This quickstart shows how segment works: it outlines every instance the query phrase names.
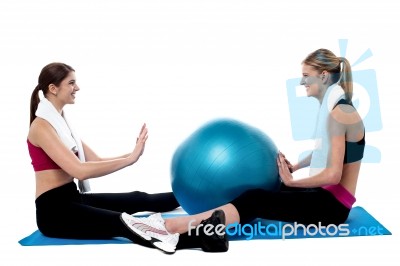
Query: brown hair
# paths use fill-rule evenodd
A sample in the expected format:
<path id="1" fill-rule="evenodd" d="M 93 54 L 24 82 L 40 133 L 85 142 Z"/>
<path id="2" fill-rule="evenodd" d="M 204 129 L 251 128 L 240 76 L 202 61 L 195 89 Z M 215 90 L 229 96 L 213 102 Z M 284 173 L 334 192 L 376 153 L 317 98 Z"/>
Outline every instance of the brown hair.
<path id="1" fill-rule="evenodd" d="M 62 81 L 66 78 L 71 71 L 76 71 L 72 67 L 66 64 L 62 63 L 50 63 L 43 68 L 40 73 L 38 80 L 38 84 L 33 91 L 31 96 L 30 107 L 30 125 L 36 117 L 35 113 L 37 109 L 38 105 L 40 101 L 39 96 L 39 91 L 41 90 L 45 97 L 49 89 L 49 84 L 53 84 L 58 87 Z"/>
<path id="2" fill-rule="evenodd" d="M 320 72 L 326 71 L 332 74 L 332 82 L 337 83 L 342 87 L 345 93 L 346 100 L 351 103 L 353 92 L 353 87 L 351 67 L 349 62 L 346 58 L 342 57 L 337 57 L 334 53 L 327 49 L 318 49 L 310 54 L 304 59 L 302 63 L 313 67 Z"/>

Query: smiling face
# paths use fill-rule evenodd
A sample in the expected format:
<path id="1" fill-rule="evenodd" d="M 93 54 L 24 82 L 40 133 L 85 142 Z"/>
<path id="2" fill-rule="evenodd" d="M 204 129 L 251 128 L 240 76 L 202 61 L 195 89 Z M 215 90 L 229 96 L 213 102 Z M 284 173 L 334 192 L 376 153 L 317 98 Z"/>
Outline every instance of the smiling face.
<path id="1" fill-rule="evenodd" d="M 303 63 L 302 68 L 302 78 L 300 84 L 305 86 L 307 95 L 309 97 L 315 97 L 319 99 L 321 96 L 321 91 L 323 87 L 324 73 L 321 73 L 312 66 Z"/>
<path id="2" fill-rule="evenodd" d="M 63 105 L 68 104 L 74 104 L 75 102 L 75 96 L 76 92 L 80 90 L 80 89 L 76 82 L 75 72 L 74 71 L 70 71 L 66 78 L 61 81 L 60 85 L 55 87 L 56 88 L 57 98 Z"/>

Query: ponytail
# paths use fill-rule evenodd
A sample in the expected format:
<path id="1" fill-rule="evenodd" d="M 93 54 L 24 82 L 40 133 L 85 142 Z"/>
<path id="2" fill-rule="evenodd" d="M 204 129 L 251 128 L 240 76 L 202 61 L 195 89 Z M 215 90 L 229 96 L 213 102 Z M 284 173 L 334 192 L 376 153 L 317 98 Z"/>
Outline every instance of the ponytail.
<path id="1" fill-rule="evenodd" d="M 351 67 L 349 62 L 346 58 L 342 57 L 338 57 L 339 62 L 342 64 L 340 76 L 338 83 L 343 89 L 345 93 L 346 100 L 350 103 L 352 102 L 353 91 L 353 87 L 352 76 Z"/>
<path id="2" fill-rule="evenodd" d="M 33 91 L 31 96 L 30 107 L 30 123 L 31 125 L 33 121 L 36 117 L 36 115 L 35 114 L 38 107 L 39 102 L 40 102 L 39 94 L 40 88 L 38 84 Z"/>

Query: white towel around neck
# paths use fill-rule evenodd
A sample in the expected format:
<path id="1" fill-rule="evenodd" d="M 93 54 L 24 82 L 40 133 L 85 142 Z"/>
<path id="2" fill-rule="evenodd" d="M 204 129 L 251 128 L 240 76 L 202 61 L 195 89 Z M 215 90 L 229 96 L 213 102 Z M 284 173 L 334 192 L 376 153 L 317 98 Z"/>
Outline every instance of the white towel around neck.
<path id="1" fill-rule="evenodd" d="M 79 137 L 74 130 L 73 130 L 65 117 L 65 113 L 63 110 L 62 114 L 59 113 L 51 102 L 46 98 L 42 97 L 38 105 L 35 115 L 49 122 L 56 131 L 64 145 L 74 153 L 78 152 L 78 156 L 81 162 L 85 162 L 85 155 L 83 149 L 82 143 Z M 86 192 L 90 191 L 90 185 L 88 180 L 84 180 L 82 181 L 78 181 L 78 185 L 81 192 Z"/>
<path id="2" fill-rule="evenodd" d="M 327 90 L 325 94 L 318 114 L 315 132 L 315 147 L 313 151 L 310 166 L 310 176 L 318 174 L 328 166 L 328 157 L 330 149 L 331 143 L 328 130 L 328 123 L 329 115 L 333 108 L 340 99 L 345 99 L 345 94 L 343 88 L 337 84 L 332 84 Z"/>

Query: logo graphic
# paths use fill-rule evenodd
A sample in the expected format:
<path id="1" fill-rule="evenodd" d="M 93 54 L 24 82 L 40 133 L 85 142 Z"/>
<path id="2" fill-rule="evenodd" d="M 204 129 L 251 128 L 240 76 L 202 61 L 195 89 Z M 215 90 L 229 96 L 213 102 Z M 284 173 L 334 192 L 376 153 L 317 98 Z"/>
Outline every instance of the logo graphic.
<path id="1" fill-rule="evenodd" d="M 295 222 L 293 223 L 282 222 L 270 223 L 258 219 L 255 223 L 247 224 L 233 223 L 226 226 L 219 224 L 215 226 L 211 224 L 194 226 L 195 220 L 190 220 L 188 227 L 188 233 L 190 237 L 192 233 L 193 235 L 200 236 L 200 229 L 205 235 L 210 236 L 214 235 L 221 236 L 225 235 L 243 237 L 247 240 L 262 238 L 269 239 L 280 239 L 284 240 L 288 238 L 298 238 L 305 237 L 309 238 L 316 237 L 326 237 L 355 236 L 366 236 L 383 235 L 385 229 L 380 226 L 368 226 L 352 227 L 346 223 L 335 225 L 336 224 L 323 225 L 319 222 L 318 224 L 307 224 L 307 225 Z"/>
<path id="2" fill-rule="evenodd" d="M 287 89 L 288 103 L 291 121 L 292 135 L 293 139 L 299 141 L 313 139 L 314 132 L 317 119 L 319 104 L 314 98 L 307 97 L 304 87 L 300 85 L 301 78 L 293 78 L 287 80 L 286 85 Z M 371 69 L 362 70 L 352 71 L 353 79 L 353 104 L 359 113 L 364 123 L 366 133 L 382 130 L 382 122 L 380 108 L 377 82 L 375 70 Z M 381 154 L 379 149 L 370 145 L 366 145 L 365 148 L 363 162 L 368 163 L 379 163 L 381 160 Z M 372 56 L 372 51 L 368 49 L 350 66 L 354 67 Z M 339 39 L 340 56 L 346 57 L 348 39 Z M 302 154 L 308 154 L 307 150 Z"/>

